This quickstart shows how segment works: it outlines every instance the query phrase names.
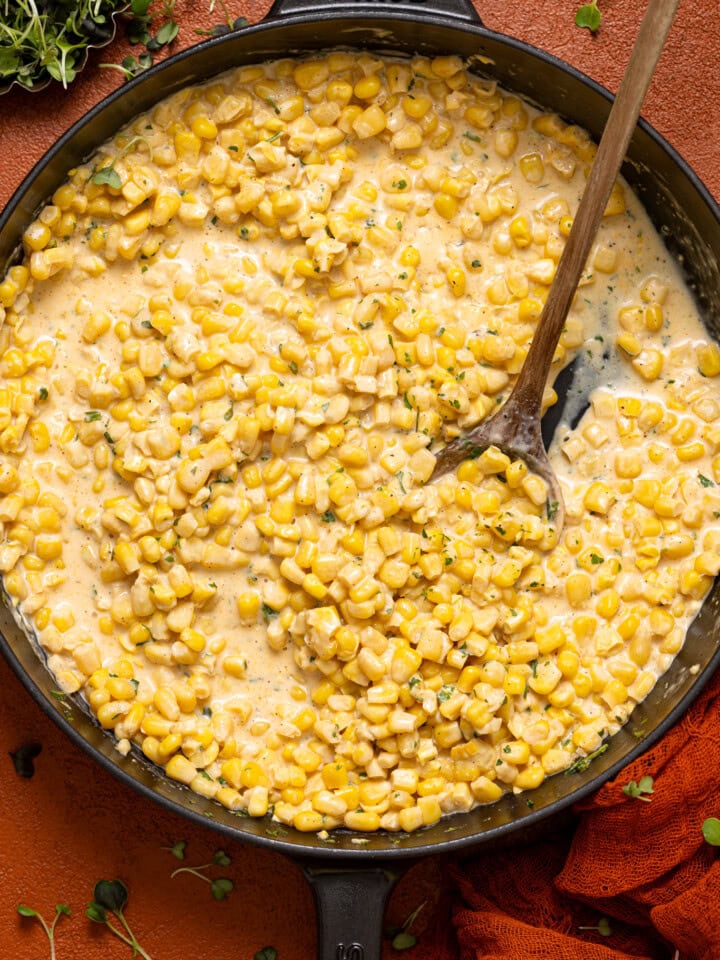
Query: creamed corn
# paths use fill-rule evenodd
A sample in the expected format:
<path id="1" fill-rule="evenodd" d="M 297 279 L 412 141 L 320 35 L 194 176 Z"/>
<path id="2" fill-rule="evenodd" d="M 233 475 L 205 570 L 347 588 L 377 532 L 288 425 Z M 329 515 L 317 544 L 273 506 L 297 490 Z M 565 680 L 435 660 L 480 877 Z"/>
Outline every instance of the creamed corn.
<path id="1" fill-rule="evenodd" d="M 559 429 L 552 458 L 564 488 L 568 518 L 559 538 L 545 483 L 493 447 L 431 484 L 436 449 L 493 412 L 508 394 L 527 352 L 596 149 L 587 135 L 468 72 L 455 56 L 401 62 L 339 51 L 317 59 L 250 66 L 175 95 L 140 117 L 70 175 L 24 234 L 25 257 L 0 284 L 0 572 L 16 610 L 37 633 L 62 690 L 82 693 L 123 753 L 133 745 L 171 777 L 232 810 L 274 818 L 302 830 L 412 831 L 452 813 L 536 786 L 591 752 L 625 723 L 682 646 L 686 628 L 720 568 L 720 349 L 705 336 L 688 295 L 635 198 L 618 182 L 555 356 L 555 373 L 578 355 L 593 402 L 574 427 Z"/>

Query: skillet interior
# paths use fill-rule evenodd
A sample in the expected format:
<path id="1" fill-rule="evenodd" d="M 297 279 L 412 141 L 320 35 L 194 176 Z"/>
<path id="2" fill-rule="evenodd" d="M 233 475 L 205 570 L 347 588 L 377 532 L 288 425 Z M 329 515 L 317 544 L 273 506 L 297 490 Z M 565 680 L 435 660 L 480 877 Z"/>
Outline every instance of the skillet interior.
<path id="1" fill-rule="evenodd" d="M 550 777 L 537 790 L 456 816 L 411 835 L 372 834 L 364 838 L 337 830 L 329 843 L 268 821 L 243 818 L 169 780 L 135 751 L 124 759 L 78 697 L 56 697 L 54 680 L 5 605 L 0 610 L 0 645 L 31 695 L 74 741 L 131 786 L 181 814 L 241 840 L 269 846 L 289 854 L 362 859 L 372 850 L 383 857 L 412 858 L 427 852 L 448 852 L 464 845 L 493 845 L 527 833 L 538 823 L 596 789 L 642 751 L 678 719 L 720 663 L 720 586 L 716 584 L 689 632 L 685 646 L 657 686 L 586 772 Z M 67 133 L 30 174 L 0 218 L 0 265 L 8 264 L 17 250 L 22 231 L 47 196 L 65 179 L 65 173 L 134 116 L 181 87 L 245 63 L 336 46 L 371 48 L 383 53 L 457 53 L 472 60 L 475 72 L 497 78 L 503 85 L 583 126 L 597 139 L 610 109 L 608 92 L 550 56 L 472 24 L 450 25 L 448 16 L 358 7 L 337 17 L 329 11 L 268 21 L 222 39 L 205 42 L 142 75 L 109 97 Z M 652 129 L 642 123 L 633 139 L 623 173 L 638 194 L 674 255 L 680 258 L 711 334 L 720 337 L 720 210 L 688 168 Z"/>

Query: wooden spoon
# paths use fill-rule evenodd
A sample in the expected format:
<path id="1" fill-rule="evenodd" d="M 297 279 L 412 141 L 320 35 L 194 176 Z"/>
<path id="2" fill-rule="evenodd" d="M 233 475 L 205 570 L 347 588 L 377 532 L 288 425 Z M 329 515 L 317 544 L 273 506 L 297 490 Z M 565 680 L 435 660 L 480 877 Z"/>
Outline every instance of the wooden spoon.
<path id="1" fill-rule="evenodd" d="M 636 39 L 622 82 L 604 130 L 590 174 L 530 348 L 510 396 L 498 411 L 467 434 L 451 441 L 438 454 L 431 480 L 457 468 L 462 461 L 477 456 L 490 446 L 496 446 L 514 459 L 520 459 L 545 480 L 549 488 L 549 514 L 559 535 L 564 521 L 564 507 L 561 487 L 547 457 L 541 434 L 542 398 L 555 351 L 588 256 L 637 120 L 643 100 L 680 0 L 650 0 Z"/>

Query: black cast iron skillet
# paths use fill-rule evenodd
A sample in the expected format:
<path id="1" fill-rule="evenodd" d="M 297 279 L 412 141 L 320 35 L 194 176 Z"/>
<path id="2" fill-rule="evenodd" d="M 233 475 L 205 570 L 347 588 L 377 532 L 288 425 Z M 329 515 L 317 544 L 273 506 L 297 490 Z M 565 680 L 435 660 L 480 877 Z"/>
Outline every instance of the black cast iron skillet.
<path id="1" fill-rule="evenodd" d="M 449 818 L 411 835 L 333 833 L 330 843 L 271 822 L 240 817 L 169 780 L 136 751 L 122 758 L 79 697 L 60 697 L 36 645 L 17 625 L 6 604 L 0 606 L 0 648 L 32 696 L 74 742 L 125 783 L 174 812 L 235 839 L 264 846 L 300 861 L 311 884 L 319 911 L 319 960 L 379 960 L 381 949 L 381 924 L 384 904 L 399 871 L 423 855 L 486 849 L 539 836 L 551 819 L 593 791 L 663 735 L 678 720 L 720 663 L 720 586 L 716 585 L 706 600 L 675 662 L 604 752 L 583 771 L 548 778 L 537 790 Z M 337 46 L 373 49 L 384 54 L 457 54 L 468 59 L 472 69 L 585 127 L 598 139 L 609 111 L 611 94 L 569 66 L 528 45 L 486 30 L 467 0 L 408 0 L 336 4 L 329 0 L 277 0 L 265 21 L 180 53 L 112 93 L 66 133 L 30 173 L 0 218 L 0 271 L 17 256 L 22 232 L 43 202 L 65 178 L 66 173 L 129 120 L 172 92 L 241 64 Z M 642 200 L 672 253 L 680 260 L 709 330 L 717 339 L 720 326 L 720 210 L 699 180 L 669 145 L 647 123 L 639 123 L 622 171 Z"/>

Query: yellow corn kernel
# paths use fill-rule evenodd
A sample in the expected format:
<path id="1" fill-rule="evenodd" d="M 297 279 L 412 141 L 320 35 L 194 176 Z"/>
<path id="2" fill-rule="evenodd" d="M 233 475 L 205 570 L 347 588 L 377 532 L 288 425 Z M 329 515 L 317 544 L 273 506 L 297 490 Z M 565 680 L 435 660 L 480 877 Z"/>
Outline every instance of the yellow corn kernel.
<path id="1" fill-rule="evenodd" d="M 580 666 L 580 658 L 576 652 L 568 649 L 569 650 L 561 650 L 558 655 L 557 662 L 558 667 L 562 674 L 570 679 L 574 677 Z"/>
<path id="2" fill-rule="evenodd" d="M 642 471 L 642 462 L 640 454 L 637 450 L 621 450 L 616 453 L 614 464 L 615 472 L 619 478 L 628 479 L 633 479 L 639 476 Z"/>
<path id="3" fill-rule="evenodd" d="M 28 431 L 33 447 L 34 453 L 42 453 L 48 451 L 50 444 L 50 438 L 49 431 L 45 423 L 41 421 L 34 421 L 29 426 Z"/>
<path id="4" fill-rule="evenodd" d="M 598 599 L 596 603 L 596 611 L 599 615 L 608 620 L 615 616 L 619 608 L 620 600 L 618 593 L 615 590 L 611 589 L 604 592 Z"/>
<path id="5" fill-rule="evenodd" d="M 530 766 L 519 772 L 513 784 L 514 787 L 523 790 L 528 790 L 537 788 L 544 781 L 546 774 L 544 768 L 539 764 L 534 766 Z"/>
<path id="6" fill-rule="evenodd" d="M 482 804 L 496 802 L 502 795 L 503 791 L 501 785 L 485 776 L 480 776 L 470 784 L 473 795 L 478 802 Z"/>
<path id="7" fill-rule="evenodd" d="M 227 674 L 237 679 L 245 679 L 247 668 L 247 662 L 243 656 L 228 656 L 223 659 L 222 664 L 223 671 Z"/>
<path id="8" fill-rule="evenodd" d="M 590 577 L 585 573 L 573 573 L 566 578 L 565 585 L 565 590 L 568 601 L 572 606 L 580 606 L 587 602 L 592 594 L 592 583 Z"/>
<path id="9" fill-rule="evenodd" d="M 379 814 L 373 811 L 360 810 L 356 809 L 347 812 L 343 819 L 344 825 L 349 829 L 360 832 L 374 832 L 380 828 L 380 818 Z"/>
<path id="10" fill-rule="evenodd" d="M 460 297 L 465 293 L 466 287 L 466 275 L 464 270 L 456 266 L 448 268 L 447 274 L 447 278 L 452 292 L 455 297 Z"/>
<path id="11" fill-rule="evenodd" d="M 652 332 L 657 332 L 662 329 L 664 321 L 663 309 L 660 304 L 655 303 L 647 306 L 644 311 L 644 323 L 647 329 Z"/>
<path id="12" fill-rule="evenodd" d="M 627 332 L 623 332 L 616 337 L 616 345 L 629 356 L 635 358 L 641 354 L 642 349 L 642 345 L 637 337 L 631 333 Z"/>
<path id="13" fill-rule="evenodd" d="M 659 350 L 643 349 L 632 361 L 632 365 L 644 380 L 649 381 L 653 381 L 658 378 L 663 369 L 664 361 L 663 355 Z"/>
<path id="14" fill-rule="evenodd" d="M 520 158 L 519 163 L 520 170 L 524 178 L 532 183 L 540 183 L 545 175 L 545 169 L 543 161 L 541 157 L 538 153 L 532 153 L 524 155 Z"/>
<path id="15" fill-rule="evenodd" d="M 385 130 L 387 123 L 386 115 L 380 106 L 376 104 L 372 104 L 355 117 L 352 123 L 352 128 L 360 139 L 366 139 L 375 136 Z"/>
<path id="16" fill-rule="evenodd" d="M 611 489 L 603 482 L 598 481 L 591 484 L 584 496 L 583 501 L 585 508 L 594 513 L 602 515 L 607 514 L 615 499 Z"/>
<path id="17" fill-rule="evenodd" d="M 678 459 L 682 462 L 687 462 L 699 459 L 705 456 L 706 451 L 705 446 L 701 441 L 696 442 L 677 447 L 675 452 Z"/>
<path id="18" fill-rule="evenodd" d="M 299 64 L 293 71 L 293 79 L 298 88 L 305 91 L 313 89 L 326 81 L 329 75 L 329 67 L 326 60 L 320 60 L 316 61 L 307 61 Z"/>
<path id="19" fill-rule="evenodd" d="M 26 230 L 23 236 L 24 243 L 29 250 L 34 251 L 40 251 L 44 249 L 50 241 L 52 237 L 52 233 L 49 227 L 39 221 L 34 221 Z"/>
<path id="20" fill-rule="evenodd" d="M 516 217 L 510 222 L 509 229 L 509 233 L 513 241 L 517 247 L 522 248 L 528 247 L 532 241 L 532 229 L 527 217 L 521 215 Z"/>
<path id="21" fill-rule="evenodd" d="M 440 216 L 447 220 L 451 220 L 457 215 L 459 208 L 459 203 L 457 199 L 449 194 L 445 193 L 438 193 L 434 199 L 433 204 L 435 210 Z"/>
<path id="22" fill-rule="evenodd" d="M 621 214 L 625 212 L 626 206 L 624 191 L 622 185 L 616 181 L 613 187 L 611 194 L 604 211 L 604 216 L 607 217 Z"/>
<path id="23" fill-rule="evenodd" d="M 714 377 L 720 375 L 720 346 L 714 343 L 697 347 L 696 352 L 698 369 L 701 374 L 706 377 Z"/>
<path id="24" fill-rule="evenodd" d="M 187 785 L 189 785 L 197 774 L 197 769 L 188 759 L 181 754 L 174 754 L 167 763 L 165 767 L 166 774 L 171 778 Z"/>

